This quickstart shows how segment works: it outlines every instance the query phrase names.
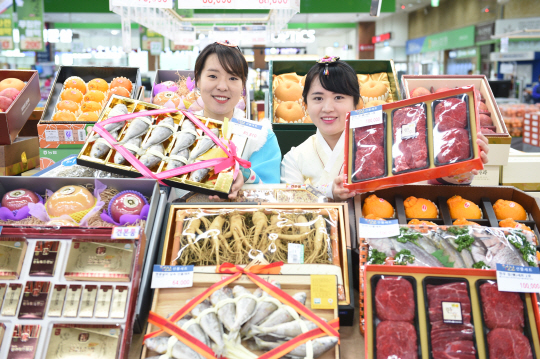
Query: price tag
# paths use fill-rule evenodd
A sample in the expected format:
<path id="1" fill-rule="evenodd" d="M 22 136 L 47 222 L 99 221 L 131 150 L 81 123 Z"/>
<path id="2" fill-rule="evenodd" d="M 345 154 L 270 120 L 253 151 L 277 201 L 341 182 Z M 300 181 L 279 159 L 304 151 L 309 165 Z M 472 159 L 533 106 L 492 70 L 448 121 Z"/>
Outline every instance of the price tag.
<path id="1" fill-rule="evenodd" d="M 311 309 L 337 309 L 337 279 L 335 275 L 311 275 Z"/>
<path id="2" fill-rule="evenodd" d="M 463 320 L 461 308 L 461 302 L 442 302 L 443 322 L 449 324 L 463 324 Z"/>
<path id="3" fill-rule="evenodd" d="M 172 9 L 173 7 L 173 0 L 110 0 L 111 6 L 139 7 L 165 8 Z"/>
<path id="4" fill-rule="evenodd" d="M 304 245 L 302 244 L 292 243 L 288 243 L 288 247 L 287 262 L 290 264 L 303 264 L 304 262 Z"/>
<path id="5" fill-rule="evenodd" d="M 111 238 L 112 239 L 139 239 L 140 237 L 140 227 L 136 226 L 119 227 L 115 226 L 112 231 Z"/>
<path id="6" fill-rule="evenodd" d="M 158 265 L 154 265 L 153 271 L 152 278 L 151 288 L 185 288 L 193 286 L 193 265 L 183 266 L 174 266 Z"/>
<path id="7" fill-rule="evenodd" d="M 377 106 L 359 110 L 357 110 L 350 112 L 350 129 L 355 128 L 368 126 L 375 125 L 383 123 L 382 105 Z"/>
<path id="8" fill-rule="evenodd" d="M 415 122 L 411 122 L 411 123 L 404 125 L 401 126 L 401 139 L 404 140 L 415 138 L 417 137 L 416 127 L 416 123 Z"/>
<path id="9" fill-rule="evenodd" d="M 508 292 L 536 293 L 540 292 L 540 269 L 537 267 L 531 267 L 511 265 L 505 265 L 497 263 L 496 268 L 498 290 Z"/>
<path id="10" fill-rule="evenodd" d="M 222 9 L 294 9 L 299 7 L 299 1 L 291 0 L 180 0 L 178 3 L 178 9 L 205 9 L 209 8 Z M 130 0 L 135 2 L 137 0 Z M 119 0 L 113 0 L 116 1 L 121 1 Z M 121 0 L 126 1 L 128 0 Z"/>
<path id="11" fill-rule="evenodd" d="M 370 219 L 360 218 L 359 225 L 359 234 L 360 238 L 385 238 L 389 237 L 398 236 L 400 233 L 398 221 L 397 219 L 380 221 L 382 220 L 374 220 Z"/>
<path id="12" fill-rule="evenodd" d="M 59 132 L 56 130 L 45 130 L 45 138 L 47 142 L 58 142 L 60 141 L 59 136 Z"/>
<path id="13" fill-rule="evenodd" d="M 255 121 L 245 120 L 240 120 L 233 117 L 229 122 L 234 125 L 231 126 L 231 131 L 233 134 L 245 136 L 248 138 L 256 140 L 258 137 L 259 139 L 263 126 Z"/>

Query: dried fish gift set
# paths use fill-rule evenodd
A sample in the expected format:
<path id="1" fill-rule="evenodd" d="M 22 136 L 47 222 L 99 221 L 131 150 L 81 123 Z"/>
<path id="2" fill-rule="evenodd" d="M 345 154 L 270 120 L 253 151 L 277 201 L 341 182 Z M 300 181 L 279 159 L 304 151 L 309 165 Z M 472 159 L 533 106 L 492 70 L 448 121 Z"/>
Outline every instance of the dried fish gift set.
<path id="1" fill-rule="evenodd" d="M 15 358 L 13 347 L 7 343 L 17 341 L 17 332 L 27 324 L 37 325 L 40 329 L 36 338 L 33 353 L 26 358 L 80 358 L 81 353 L 93 353 L 87 358 L 127 358 L 128 354 L 140 278 L 138 269 L 142 264 L 143 256 L 141 250 L 142 240 L 118 240 L 100 237 L 99 232 L 90 238 L 68 239 L 44 239 L 12 238 L 19 241 L 19 247 L 27 249 L 19 269 L 19 276 L 11 281 L 8 277 L 0 278 L 0 321 L 7 325 L 7 333 L 14 332 L 13 337 L 7 334 L 0 344 L 0 358 Z M 144 234 L 138 229 L 139 238 Z"/>
<path id="2" fill-rule="evenodd" d="M 232 135 L 234 123 L 227 120 L 223 122 L 197 116 L 175 109 L 168 109 L 148 103 L 113 96 L 107 105 L 91 135 L 83 147 L 77 159 L 78 164 L 131 177 L 143 176 L 162 181 L 168 185 L 204 193 L 226 197 L 230 190 L 234 175 L 239 173 L 234 169 L 237 162 L 247 166 L 248 162 L 239 158 L 245 146 L 246 137 Z M 103 127 L 98 129 L 103 121 Z"/>
<path id="3" fill-rule="evenodd" d="M 339 322 L 336 308 L 318 308 L 312 304 L 311 276 L 282 277 L 270 274 L 280 270 L 274 265 L 260 266 L 252 272 L 239 272 L 233 265 L 219 267 L 219 273 L 236 273 L 232 275 L 194 273 L 194 288 L 174 288 L 156 289 L 149 318 L 149 328 L 144 340 L 143 358 L 155 358 L 159 356 L 180 359 L 217 358 L 221 356 L 232 359 L 279 358 L 314 358 L 335 359 L 339 358 Z M 264 279 L 254 273 L 264 274 Z"/>
<path id="4" fill-rule="evenodd" d="M 477 125 L 477 111 L 474 87 L 470 86 L 405 100 L 352 112 L 348 115 L 346 123 L 345 164 L 344 170 L 348 175 L 344 185 L 349 189 L 367 191 L 436 178 L 451 176 L 483 168 L 480 151 L 476 143 Z"/>
<path id="5" fill-rule="evenodd" d="M 496 272 L 492 270 L 481 271 L 462 269 L 450 271 L 444 268 L 423 268 L 368 265 L 365 269 L 365 296 L 364 300 L 366 327 L 365 336 L 366 359 L 377 358 L 385 359 L 398 358 L 427 358 L 440 359 L 447 358 L 508 359 L 537 358 L 540 353 L 540 345 L 538 331 L 539 313 L 536 301 L 536 294 L 499 291 L 496 279 Z"/>
<path id="6" fill-rule="evenodd" d="M 240 206 L 232 204 L 203 205 L 199 208 L 189 208 L 177 205 L 171 206 L 165 238 L 161 265 L 195 265 L 194 272 L 204 272 L 215 271 L 214 267 L 227 263 L 238 265 L 248 265 L 256 258 L 269 263 L 276 262 L 285 263 L 281 269 L 283 275 L 314 274 L 337 275 L 338 299 L 340 305 L 349 305 L 351 301 L 350 297 L 348 260 L 346 250 L 347 246 L 346 221 L 343 206 L 331 204 L 306 204 L 296 207 L 289 205 L 274 205 L 266 204 L 255 207 Z"/>

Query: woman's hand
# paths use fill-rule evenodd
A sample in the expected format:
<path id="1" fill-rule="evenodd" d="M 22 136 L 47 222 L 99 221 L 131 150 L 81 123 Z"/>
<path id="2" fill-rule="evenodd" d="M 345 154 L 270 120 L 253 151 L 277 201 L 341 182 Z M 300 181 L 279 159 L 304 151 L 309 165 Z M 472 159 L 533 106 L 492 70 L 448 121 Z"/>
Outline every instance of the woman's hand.
<path id="1" fill-rule="evenodd" d="M 357 192 L 351 191 L 343 186 L 344 179 L 344 175 L 343 174 L 335 178 L 332 184 L 332 191 L 333 197 L 335 201 L 344 201 L 355 196 Z"/>
<path id="2" fill-rule="evenodd" d="M 241 189 L 244 184 L 244 178 L 241 172 L 239 172 L 235 181 L 233 182 L 230 193 L 228 196 L 229 199 L 233 200 L 237 198 L 239 190 Z M 213 201 L 219 202 L 223 202 L 225 200 L 217 196 L 209 196 L 209 199 Z"/>
<path id="3" fill-rule="evenodd" d="M 487 156 L 489 152 L 488 140 L 481 132 L 477 132 L 477 144 L 480 148 L 481 152 L 480 153 L 480 158 L 481 158 L 484 165 L 488 163 L 488 156 Z M 471 171 L 474 175 L 478 175 L 478 171 L 476 170 Z"/>

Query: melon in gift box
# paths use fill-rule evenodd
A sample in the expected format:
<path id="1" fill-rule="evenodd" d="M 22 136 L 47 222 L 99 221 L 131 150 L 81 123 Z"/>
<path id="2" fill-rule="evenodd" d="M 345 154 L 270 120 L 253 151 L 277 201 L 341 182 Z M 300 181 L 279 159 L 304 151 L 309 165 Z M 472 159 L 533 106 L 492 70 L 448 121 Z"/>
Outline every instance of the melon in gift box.
<path id="1" fill-rule="evenodd" d="M 480 152 L 476 140 L 478 125 L 478 109 L 473 86 L 469 86 L 382 105 L 352 112 L 348 115 L 346 123 L 345 164 L 344 171 L 347 175 L 344 186 L 352 190 L 368 191 L 431 179 L 456 175 L 483 168 Z"/>

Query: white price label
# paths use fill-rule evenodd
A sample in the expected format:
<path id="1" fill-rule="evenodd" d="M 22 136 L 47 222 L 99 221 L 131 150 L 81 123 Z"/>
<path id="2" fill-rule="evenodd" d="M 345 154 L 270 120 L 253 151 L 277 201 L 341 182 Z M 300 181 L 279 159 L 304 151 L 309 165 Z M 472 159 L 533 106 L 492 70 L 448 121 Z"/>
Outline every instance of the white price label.
<path id="1" fill-rule="evenodd" d="M 443 322 L 449 324 L 463 324 L 463 320 L 461 308 L 461 302 L 442 302 Z"/>
<path id="2" fill-rule="evenodd" d="M 222 9 L 292 9 L 299 8 L 300 2 L 299 0 L 178 0 L 178 9 L 205 9 L 209 8 Z M 121 0 L 114 0 L 119 1 Z"/>
<path id="3" fill-rule="evenodd" d="M 86 131 L 84 129 L 80 129 L 78 130 L 77 131 L 78 137 L 78 141 L 82 141 L 81 142 L 86 140 Z"/>
<path id="4" fill-rule="evenodd" d="M 415 138 L 417 137 L 416 126 L 416 122 L 412 122 L 408 124 L 406 124 L 401 126 L 401 139 L 404 140 Z"/>
<path id="5" fill-rule="evenodd" d="M 290 264 L 304 264 L 304 245 L 302 244 L 292 243 L 288 243 L 288 249 L 287 262 Z"/>
<path id="6" fill-rule="evenodd" d="M 232 134 L 240 135 L 244 136 L 250 139 L 256 140 L 260 136 L 262 129 L 263 131 L 263 126 L 258 123 L 254 121 L 248 120 L 240 120 L 233 117 L 230 121 L 231 125 L 232 123 L 231 130 Z"/>
<path id="7" fill-rule="evenodd" d="M 193 265 L 183 266 L 174 266 L 158 265 L 154 265 L 153 271 L 152 278 L 151 288 L 185 288 L 193 286 Z"/>
<path id="8" fill-rule="evenodd" d="M 530 267 L 511 265 L 505 265 L 497 263 L 496 268 L 497 272 L 497 283 L 499 291 L 510 292 L 535 293 L 540 292 L 540 269 L 537 267 Z"/>
<path id="9" fill-rule="evenodd" d="M 163 45 L 161 41 L 154 41 L 150 42 L 150 51 L 151 55 L 159 55 L 162 51 Z"/>
<path id="10" fill-rule="evenodd" d="M 375 220 L 360 218 L 359 225 L 359 234 L 360 238 L 385 238 L 389 237 L 398 236 L 400 233 L 398 221 L 397 219 L 391 220 Z"/>
<path id="11" fill-rule="evenodd" d="M 375 125 L 383 123 L 383 118 L 382 105 L 373 107 L 367 108 L 350 112 L 350 129 L 355 128 L 368 126 Z"/>
<path id="12" fill-rule="evenodd" d="M 172 9 L 173 7 L 173 0 L 110 0 L 111 6 L 139 7 L 165 8 Z"/>
<path id="13" fill-rule="evenodd" d="M 139 239 L 140 237 L 140 227 L 136 226 L 131 226 L 121 227 L 115 226 L 112 231 L 111 238 L 112 239 Z"/>
<path id="14" fill-rule="evenodd" d="M 56 130 L 45 130 L 45 138 L 47 142 L 58 142 L 60 141 L 59 136 L 59 132 Z"/>

